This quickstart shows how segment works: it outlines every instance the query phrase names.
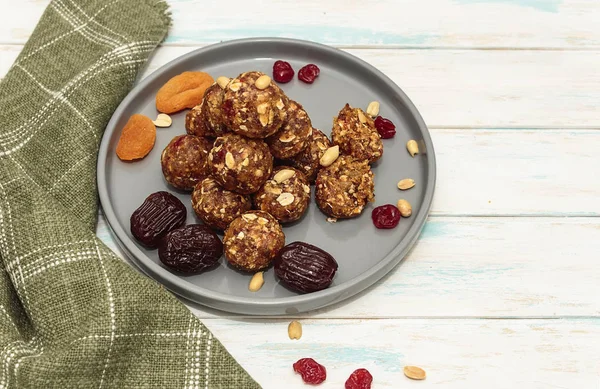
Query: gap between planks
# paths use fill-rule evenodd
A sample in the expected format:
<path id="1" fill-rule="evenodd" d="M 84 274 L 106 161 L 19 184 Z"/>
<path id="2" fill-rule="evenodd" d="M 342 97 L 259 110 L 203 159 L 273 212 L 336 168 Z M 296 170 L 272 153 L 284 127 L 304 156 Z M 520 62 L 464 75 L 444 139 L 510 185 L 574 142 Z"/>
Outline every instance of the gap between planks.
<path id="1" fill-rule="evenodd" d="M 578 52 L 583 51 L 588 52 L 596 52 L 600 51 L 600 46 L 577 47 L 563 46 L 525 46 L 521 47 L 515 46 L 436 46 L 404 45 L 382 44 L 332 44 L 320 43 L 327 46 L 345 50 L 421 50 L 444 51 L 545 51 L 552 51 L 567 52 L 571 51 Z M 156 47 L 188 47 L 201 48 L 225 42 L 229 42 L 238 39 L 230 39 L 217 42 L 207 43 L 198 43 L 194 42 L 184 43 L 178 43 L 168 42 L 162 43 Z M 8 46 L 23 47 L 27 41 L 0 41 L 0 46 Z"/>
<path id="2" fill-rule="evenodd" d="M 579 316 L 575 315 L 551 316 L 376 316 L 362 317 L 350 316 L 346 317 L 342 316 L 328 317 L 311 317 L 309 312 L 307 315 L 275 316 L 257 316 L 243 315 L 237 316 L 219 311 L 215 311 L 215 316 L 206 315 L 203 311 L 201 314 L 191 309 L 195 316 L 203 320 L 221 320 L 270 322 L 275 323 L 283 321 L 300 320 L 311 322 L 353 321 L 362 320 L 376 321 L 395 320 L 429 320 L 433 321 L 456 320 L 462 320 L 501 321 L 518 321 L 541 320 L 555 321 L 600 320 L 600 315 Z M 185 301 L 185 305 L 189 307 L 189 303 Z M 202 309 L 206 310 L 208 308 L 203 306 Z"/>

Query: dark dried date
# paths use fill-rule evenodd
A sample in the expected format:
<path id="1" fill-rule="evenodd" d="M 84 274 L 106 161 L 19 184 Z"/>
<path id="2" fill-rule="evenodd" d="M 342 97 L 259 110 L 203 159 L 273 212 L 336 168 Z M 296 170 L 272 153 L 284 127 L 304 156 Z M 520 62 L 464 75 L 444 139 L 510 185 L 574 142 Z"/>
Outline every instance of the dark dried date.
<path id="1" fill-rule="evenodd" d="M 338 268 L 336 260 L 329 254 L 323 250 L 310 244 L 302 242 L 293 242 L 284 247 L 278 254 L 274 262 L 275 273 L 284 285 L 293 290 L 303 293 L 309 293 L 321 290 L 329 287 L 333 279 Z"/>
<path id="2" fill-rule="evenodd" d="M 158 254 L 161 261 L 164 265 L 174 270 L 184 273 L 199 273 L 212 267 L 216 264 L 223 253 L 223 244 L 217 235 L 207 225 L 193 224 L 173 230 L 167 234 L 158 247 Z"/>
<path id="3" fill-rule="evenodd" d="M 170 193 L 163 191 L 159 191 L 154 193 L 147 197 L 140 207 L 136 209 L 130 218 L 130 229 L 133 236 L 142 244 L 150 248 L 156 248 L 160 240 L 170 231 L 181 226 L 185 223 L 187 212 L 183 203 Z"/>

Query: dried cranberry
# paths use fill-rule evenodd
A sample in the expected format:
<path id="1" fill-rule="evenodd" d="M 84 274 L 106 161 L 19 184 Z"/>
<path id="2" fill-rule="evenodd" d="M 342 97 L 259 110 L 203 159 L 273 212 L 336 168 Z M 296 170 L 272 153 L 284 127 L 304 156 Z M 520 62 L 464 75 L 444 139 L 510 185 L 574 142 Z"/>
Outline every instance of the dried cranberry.
<path id="1" fill-rule="evenodd" d="M 320 71 L 319 67 L 313 64 L 308 64 L 301 68 L 298 74 L 298 78 L 302 81 L 309 84 L 312 84 L 319 75 Z"/>
<path id="2" fill-rule="evenodd" d="M 394 137 L 396 133 L 395 126 L 390 120 L 379 116 L 374 121 L 376 128 L 382 139 L 388 139 Z"/>
<path id="3" fill-rule="evenodd" d="M 400 212 L 396 206 L 391 204 L 387 204 L 375 208 L 372 212 L 372 219 L 375 226 L 380 229 L 389 229 L 393 228 L 397 226 L 400 220 Z"/>
<path id="4" fill-rule="evenodd" d="M 230 100 L 226 100 L 222 103 L 221 108 L 222 111 L 224 116 L 230 117 L 234 116 L 235 112 L 233 109 L 233 100 L 229 99 Z"/>
<path id="5" fill-rule="evenodd" d="M 369 371 L 363 368 L 355 370 L 348 379 L 345 384 L 345 389 L 370 389 L 373 378 Z"/>
<path id="6" fill-rule="evenodd" d="M 310 358 L 302 358 L 292 365 L 295 372 L 301 374 L 302 378 L 305 383 L 314 384 L 320 384 L 326 380 L 326 370 L 324 366 L 317 363 L 314 359 Z"/>
<path id="7" fill-rule="evenodd" d="M 295 73 L 292 67 L 289 62 L 279 60 L 274 63 L 273 68 L 273 77 L 277 82 L 282 83 L 287 83 L 293 79 Z"/>

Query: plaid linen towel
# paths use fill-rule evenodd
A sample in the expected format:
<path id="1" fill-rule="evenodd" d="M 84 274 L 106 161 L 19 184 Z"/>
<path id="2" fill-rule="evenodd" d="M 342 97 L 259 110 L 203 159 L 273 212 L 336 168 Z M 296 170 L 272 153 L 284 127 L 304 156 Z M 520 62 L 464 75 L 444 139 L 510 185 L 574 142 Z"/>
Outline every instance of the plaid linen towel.
<path id="1" fill-rule="evenodd" d="M 198 389 L 218 388 L 251 389 L 260 387 L 234 360 L 217 339 L 171 294 L 121 261 L 94 234 L 97 210 L 97 196 L 95 182 L 97 153 L 102 133 L 113 111 L 133 85 L 138 71 L 167 33 L 170 22 L 166 4 L 156 0 L 52 0 L 32 36 L 0 85 L 0 263 L 3 269 L 0 280 L 0 388 L 175 388 Z"/>

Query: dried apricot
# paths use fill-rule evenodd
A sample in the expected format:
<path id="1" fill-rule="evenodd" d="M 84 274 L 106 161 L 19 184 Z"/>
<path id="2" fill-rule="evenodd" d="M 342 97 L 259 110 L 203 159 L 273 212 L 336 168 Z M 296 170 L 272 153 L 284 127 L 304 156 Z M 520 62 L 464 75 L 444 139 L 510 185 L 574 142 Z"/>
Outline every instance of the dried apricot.
<path id="1" fill-rule="evenodd" d="M 122 131 L 116 149 L 116 154 L 121 160 L 128 161 L 144 158 L 150 152 L 154 146 L 156 137 L 156 127 L 150 118 L 140 114 L 134 114 L 129 119 Z"/>
<path id="2" fill-rule="evenodd" d="M 203 72 L 194 72 L 186 71 L 168 80 L 158 91 L 156 97 L 156 107 L 159 112 L 170 114 L 180 111 L 187 108 L 192 108 L 201 103 L 206 89 L 214 83 L 214 79 L 207 73 Z"/>

